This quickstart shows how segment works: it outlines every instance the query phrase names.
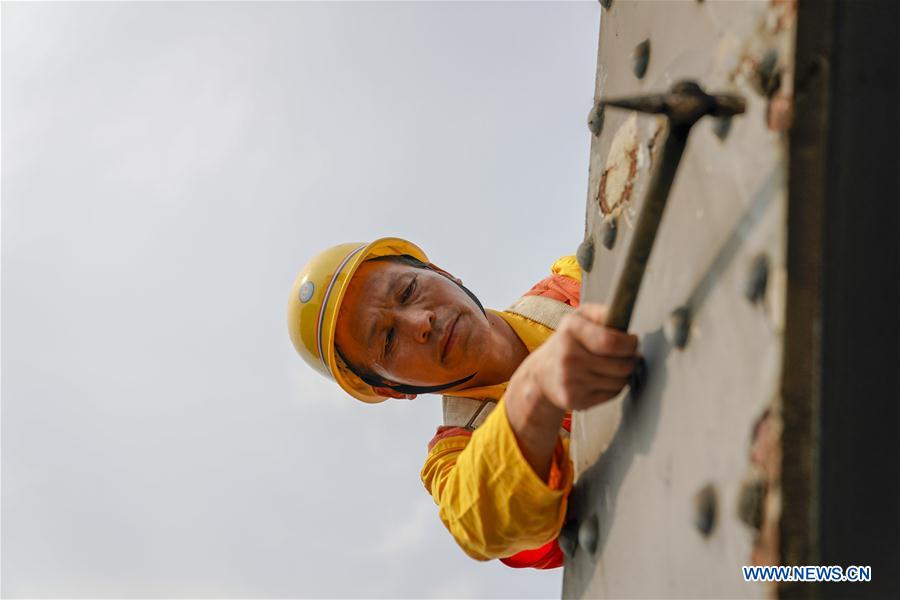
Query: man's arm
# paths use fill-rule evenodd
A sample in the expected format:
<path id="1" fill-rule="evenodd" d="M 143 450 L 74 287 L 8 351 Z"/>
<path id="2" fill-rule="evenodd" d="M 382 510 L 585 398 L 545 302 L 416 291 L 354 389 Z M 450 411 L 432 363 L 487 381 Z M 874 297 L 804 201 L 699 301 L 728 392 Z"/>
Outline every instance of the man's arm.
<path id="1" fill-rule="evenodd" d="M 511 556 L 521 551 L 538 548 L 557 536 L 566 512 L 567 497 L 571 488 L 573 475 L 565 441 L 558 441 L 553 453 L 549 479 L 539 478 L 522 454 L 521 446 L 509 424 L 502 398 L 497 407 L 472 435 L 457 435 L 440 439 L 431 447 L 421 474 L 423 483 L 438 505 L 440 517 L 459 545 L 469 556 L 481 560 Z"/>
<path id="2" fill-rule="evenodd" d="M 624 386 L 634 365 L 637 338 L 601 326 L 604 310 L 600 305 L 586 305 L 564 319 L 557 331 L 522 363 L 511 380 L 504 397 L 485 422 L 472 435 L 443 438 L 432 447 L 421 474 L 423 483 L 440 508 L 440 517 L 464 551 L 479 560 L 509 556 L 519 551 L 538 547 L 557 536 L 563 521 L 573 475 L 566 444 L 559 437 L 559 428 L 566 410 L 586 408 L 614 397 Z"/>
<path id="3" fill-rule="evenodd" d="M 604 327 L 605 306 L 585 303 L 561 321 L 559 328 L 543 345 L 526 358 L 513 375 L 504 397 L 507 416 L 523 456 L 539 477 L 546 482 L 550 470 L 561 422 L 566 411 L 586 409 L 614 398 L 625 386 L 637 360 L 638 337 Z"/>

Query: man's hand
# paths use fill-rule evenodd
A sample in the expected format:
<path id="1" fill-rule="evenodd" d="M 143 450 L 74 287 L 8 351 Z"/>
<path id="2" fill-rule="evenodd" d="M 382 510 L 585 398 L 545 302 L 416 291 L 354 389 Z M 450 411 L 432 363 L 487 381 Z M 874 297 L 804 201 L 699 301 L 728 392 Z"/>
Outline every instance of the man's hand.
<path id="1" fill-rule="evenodd" d="M 564 410 L 582 410 L 613 398 L 626 386 L 637 361 L 638 337 L 608 328 L 603 325 L 606 314 L 606 307 L 599 304 L 583 304 L 575 311 L 563 318 L 556 332 L 547 341 L 524 361 L 514 375 L 528 378 L 537 386 L 545 400 Z"/>
<path id="2" fill-rule="evenodd" d="M 524 456 L 539 476 L 546 480 L 562 419 L 566 411 L 586 409 L 612 399 L 625 387 L 638 359 L 637 351 L 638 341 L 636 336 L 610 329 L 603 325 L 606 313 L 605 305 L 586 303 L 562 319 L 556 331 L 543 345 L 528 356 L 512 376 L 505 397 L 507 415 Z"/>

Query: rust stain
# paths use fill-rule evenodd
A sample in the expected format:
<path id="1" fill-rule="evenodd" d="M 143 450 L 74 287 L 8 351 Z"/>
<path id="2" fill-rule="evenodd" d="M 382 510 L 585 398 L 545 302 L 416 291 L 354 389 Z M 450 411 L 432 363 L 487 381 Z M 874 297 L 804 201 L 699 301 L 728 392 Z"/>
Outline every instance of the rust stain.
<path id="1" fill-rule="evenodd" d="M 743 521 L 754 529 L 755 537 L 750 559 L 751 564 L 760 566 L 777 565 L 779 560 L 779 522 L 781 510 L 781 481 L 782 447 L 781 443 L 782 423 L 777 402 L 764 411 L 753 428 L 753 436 L 750 449 L 750 469 L 743 487 L 738 509 Z"/>
<path id="2" fill-rule="evenodd" d="M 786 94 L 781 93 L 774 96 L 768 103 L 766 115 L 767 126 L 769 130 L 777 132 L 783 132 L 789 129 L 792 122 L 793 112 L 793 107 L 792 98 Z"/>
<path id="3" fill-rule="evenodd" d="M 773 33 L 778 33 L 784 31 L 792 31 L 795 23 L 797 11 L 797 0 L 771 0 L 771 10 L 774 14 L 772 29 Z"/>
<path id="4" fill-rule="evenodd" d="M 601 214 L 607 218 L 612 218 L 618 215 L 630 202 L 638 167 L 638 140 L 636 122 L 636 115 L 632 114 L 618 130 L 612 142 L 605 167 L 601 174 L 597 195 L 597 200 Z"/>
<path id="5" fill-rule="evenodd" d="M 748 78 L 748 76 L 756 71 L 760 63 L 760 59 L 745 51 L 741 56 L 735 68 L 729 73 L 728 77 L 729 83 L 735 83 L 739 77 Z"/>
<path id="6" fill-rule="evenodd" d="M 789 59 L 793 47 L 791 35 L 794 30 L 796 15 L 796 0 L 770 0 L 770 4 L 759 20 L 754 33 L 745 40 L 733 66 L 727 71 L 727 80 L 732 83 L 747 83 L 760 94 L 768 98 L 772 97 L 784 87 L 791 93 L 792 65 Z"/>
<path id="7" fill-rule="evenodd" d="M 601 214 L 608 215 L 611 213 L 611 208 L 606 198 L 605 189 L 609 169 L 607 168 L 602 172 L 600 180 L 597 199 L 600 209 Z"/>
<path id="8" fill-rule="evenodd" d="M 736 66 L 729 75 L 729 81 L 733 83 L 743 80 L 750 84 L 756 92 L 765 97 L 770 98 L 776 94 L 781 87 L 784 76 L 785 68 L 782 63 L 782 59 L 774 48 L 765 48 L 758 44 L 750 44 L 743 52 Z"/>
<path id="9" fill-rule="evenodd" d="M 608 176 L 611 170 L 618 167 L 614 165 L 613 167 L 608 167 L 601 173 L 600 186 L 598 197 L 600 208 L 604 216 L 612 216 L 616 213 L 621 211 L 621 208 L 630 201 L 634 185 L 634 180 L 637 170 L 637 156 L 638 148 L 635 146 L 628 151 L 625 157 L 625 161 L 627 170 L 626 180 L 621 188 L 614 188 L 611 195 L 608 195 L 607 188 Z"/>

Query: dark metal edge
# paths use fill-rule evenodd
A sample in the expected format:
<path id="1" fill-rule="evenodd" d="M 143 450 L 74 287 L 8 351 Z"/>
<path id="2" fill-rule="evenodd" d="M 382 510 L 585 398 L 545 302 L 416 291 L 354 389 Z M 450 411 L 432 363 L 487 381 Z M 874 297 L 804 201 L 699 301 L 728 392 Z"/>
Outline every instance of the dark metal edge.
<path id="1" fill-rule="evenodd" d="M 788 289 L 783 382 L 783 465 L 780 537 L 782 565 L 871 565 L 871 583 L 779 584 L 780 597 L 900 597 L 900 361 L 900 146 L 897 139 L 900 134 L 900 52 L 900 4 L 883 1 L 846 1 L 800 2 L 797 26 L 794 123 L 790 135 L 788 222 Z"/>

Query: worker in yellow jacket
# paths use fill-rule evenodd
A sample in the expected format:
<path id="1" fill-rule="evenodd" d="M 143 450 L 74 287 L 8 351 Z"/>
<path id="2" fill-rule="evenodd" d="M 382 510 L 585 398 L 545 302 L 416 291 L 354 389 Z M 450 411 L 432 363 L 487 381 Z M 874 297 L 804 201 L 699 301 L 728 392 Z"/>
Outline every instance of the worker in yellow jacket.
<path id="1" fill-rule="evenodd" d="M 443 425 L 432 440 L 421 479 L 439 506 L 440 517 L 463 550 L 477 560 L 497 558 L 514 567 L 552 568 L 563 564 L 556 539 L 560 531 L 573 478 L 565 432 L 570 411 L 584 409 L 609 400 L 623 389 L 637 361 L 637 337 L 604 327 L 604 306 L 578 303 L 581 273 L 572 256 L 555 262 L 552 274 L 506 311 L 486 310 L 460 280 L 433 264 L 418 246 L 398 238 L 382 238 L 369 243 L 339 244 L 320 253 L 303 268 L 294 283 L 288 302 L 288 327 L 295 349 L 310 365 L 362 402 L 377 403 L 389 398 L 412 399 L 420 394 L 443 393 L 445 417 L 465 413 L 466 403 L 475 408 L 469 418 Z"/>

